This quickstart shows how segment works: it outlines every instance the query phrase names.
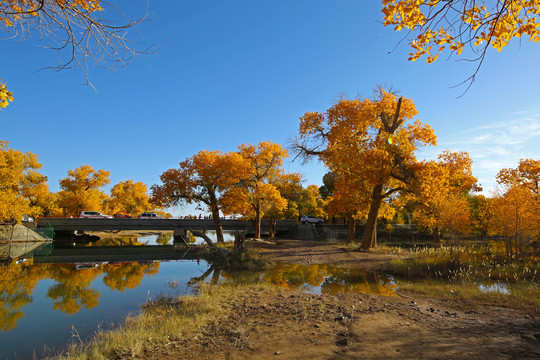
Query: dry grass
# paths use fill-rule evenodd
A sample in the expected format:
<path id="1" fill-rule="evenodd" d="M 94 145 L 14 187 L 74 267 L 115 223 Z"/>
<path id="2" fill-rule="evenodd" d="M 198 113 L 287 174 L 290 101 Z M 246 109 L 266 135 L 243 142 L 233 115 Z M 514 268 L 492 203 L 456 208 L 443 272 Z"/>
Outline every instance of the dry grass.
<path id="1" fill-rule="evenodd" d="M 514 281 L 538 281 L 540 274 L 540 262 L 538 258 L 533 256 L 527 258 L 517 259 L 509 262 L 491 248 L 478 246 L 462 246 L 458 247 L 428 248 L 417 249 L 406 252 L 404 257 L 393 261 L 388 266 L 388 272 L 398 275 L 427 278 L 435 277 L 457 279 L 474 279 Z"/>
<path id="2" fill-rule="evenodd" d="M 404 276 L 415 281 L 399 281 L 399 290 L 435 298 L 457 299 L 467 304 L 504 306 L 522 310 L 528 312 L 537 313 L 540 308 L 540 260 L 535 256 L 509 261 L 500 253 L 500 249 L 490 244 L 490 246 L 470 246 L 416 249 L 406 252 L 404 257 L 395 260 L 388 264 L 388 272 L 398 276 Z M 493 291 L 480 290 L 481 285 L 493 287 Z M 495 291 L 502 286 L 505 291 Z"/>
<path id="3" fill-rule="evenodd" d="M 144 305 L 140 314 L 128 317 L 120 327 L 110 331 L 99 332 L 89 343 L 72 345 L 67 348 L 62 354 L 54 356 L 55 359 L 104 360 L 142 356 L 146 350 L 160 346 L 182 338 L 193 337 L 204 328 L 228 314 L 230 299 L 257 293 L 262 286 L 244 286 L 240 287 L 227 285 L 221 286 L 209 286 L 202 284 L 198 296 L 185 296 L 178 298 L 164 298 Z"/>
<path id="4" fill-rule="evenodd" d="M 526 281 L 515 282 L 508 284 L 501 284 L 496 282 L 460 281 L 423 280 L 419 281 L 399 281 L 399 291 L 411 294 L 415 294 L 432 298 L 453 300 L 458 301 L 461 306 L 468 307 L 472 307 L 480 305 L 485 305 L 506 307 L 518 310 L 524 313 L 537 316 L 540 315 L 540 287 L 538 283 Z M 480 290 L 481 285 L 487 288 L 491 287 L 491 291 Z M 497 291 L 498 286 L 502 286 L 501 290 L 506 291 Z"/>

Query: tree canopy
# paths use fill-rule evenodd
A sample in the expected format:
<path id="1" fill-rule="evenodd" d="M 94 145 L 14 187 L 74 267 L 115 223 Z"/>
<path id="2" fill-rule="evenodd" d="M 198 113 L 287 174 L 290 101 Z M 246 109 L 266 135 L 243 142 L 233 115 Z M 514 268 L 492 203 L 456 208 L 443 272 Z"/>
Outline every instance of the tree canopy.
<path id="1" fill-rule="evenodd" d="M 146 185 L 141 182 L 135 182 L 132 180 L 126 180 L 114 185 L 111 190 L 111 195 L 106 204 L 109 212 L 113 213 L 122 212 L 135 215 L 153 209 L 153 205 L 150 204 Z"/>
<path id="2" fill-rule="evenodd" d="M 472 175 L 472 160 L 467 152 L 454 152 L 446 151 L 438 156 L 438 160 L 422 161 L 416 169 L 416 180 L 412 192 L 402 200 L 414 202 L 414 218 L 417 223 L 432 230 L 435 242 L 439 243 L 440 230 L 445 230 L 453 234 L 463 233 L 468 231 L 471 224 L 471 216 L 468 203 L 469 192 L 481 190 L 477 184 L 477 178 Z"/>
<path id="3" fill-rule="evenodd" d="M 233 214 L 240 214 L 244 217 L 255 220 L 255 237 L 260 238 L 260 221 L 265 212 L 278 213 L 285 210 L 287 206 L 287 201 L 281 194 L 277 186 L 280 181 L 287 175 L 282 168 L 283 160 L 288 157 L 288 151 L 280 145 L 270 141 L 263 141 L 256 145 L 244 144 L 239 146 L 239 154 L 248 163 L 248 176 L 244 179 L 236 186 L 230 189 L 224 196 L 225 200 L 224 213 Z"/>
<path id="4" fill-rule="evenodd" d="M 220 219 L 220 211 L 223 205 L 222 195 L 241 180 L 248 177 L 249 165 L 242 156 L 233 152 L 225 153 L 203 150 L 180 163 L 178 168 L 166 170 L 160 177 L 162 185 L 152 185 L 152 201 L 165 206 L 177 205 L 183 203 L 201 203 L 206 205 L 208 210 L 212 213 L 216 227 L 218 242 L 224 242 Z"/>
<path id="5" fill-rule="evenodd" d="M 419 146 L 436 145 L 436 138 L 431 128 L 417 120 L 412 123 L 407 124 L 417 113 L 414 102 L 378 87 L 372 99 L 342 100 L 323 113 L 309 112 L 300 118 L 299 137 L 293 145 L 293 149 L 300 155 L 308 156 L 318 156 L 336 177 L 334 198 L 342 198 L 335 212 L 347 214 L 352 221 L 367 217 L 367 225 L 362 245 L 365 250 L 376 245 L 376 222 L 382 205 L 384 210 L 386 206 L 382 201 L 397 195 L 405 190 L 414 178 L 414 167 L 417 162 L 414 153 Z M 353 228 L 349 227 L 349 241 L 354 240 Z"/>
<path id="6" fill-rule="evenodd" d="M 34 200 L 44 191 L 49 192 L 46 184 L 47 178 L 39 172 L 42 166 L 38 161 L 38 156 L 30 152 L 23 153 L 19 150 L 13 150 L 8 147 L 9 143 L 5 141 L 0 141 L 0 219 L 5 220 L 21 220 L 23 215 L 33 216 L 40 215 L 42 210 Z"/>
<path id="7" fill-rule="evenodd" d="M 540 235 L 540 196 L 539 192 L 540 178 L 540 161 L 531 159 L 521 159 L 517 167 L 502 169 L 497 175 L 497 181 L 502 188 L 498 189 L 491 201 L 491 206 L 489 220 L 489 226 L 491 234 L 498 234 L 504 237 L 508 257 L 520 256 L 523 251 L 523 246 L 534 239 L 538 239 Z"/>
<path id="8" fill-rule="evenodd" d="M 428 63 L 437 59 L 438 54 L 446 50 L 459 55 L 465 46 L 469 46 L 477 52 L 479 59 L 483 59 L 486 49 L 490 46 L 500 51 L 514 38 L 528 36 L 530 41 L 536 42 L 540 41 L 540 20 L 538 16 L 540 12 L 540 6 L 538 1 L 517 1 L 495 0 L 486 2 L 482 1 L 456 0 L 432 0 L 426 1 L 404 0 L 383 0 L 384 25 L 395 25 L 394 30 L 408 29 L 417 36 L 409 44 L 413 51 L 409 60 L 416 60 L 425 55 Z"/>
<path id="9" fill-rule="evenodd" d="M 382 0 L 385 26 L 394 26 L 395 30 L 400 31 L 406 28 L 414 37 L 409 43 L 411 50 L 409 60 L 414 61 L 425 56 L 428 63 L 435 61 L 442 52 L 448 51 L 452 54 L 460 55 L 465 47 L 470 48 L 474 54 L 471 60 L 479 62 L 476 72 L 468 79 L 473 81 L 476 74 L 485 58 L 487 49 L 491 47 L 501 51 L 513 39 L 527 36 L 530 41 L 536 42 L 540 41 L 540 5 L 537 0 L 528 1 L 504 0 L 479 1 L 475 0 L 431 0 L 427 1 L 407 0 Z"/>
<path id="10" fill-rule="evenodd" d="M 109 172 L 101 169 L 96 171 L 90 165 L 83 165 L 73 170 L 69 170 L 66 178 L 60 180 L 60 185 L 61 191 L 58 192 L 58 203 L 65 216 L 78 216 L 81 211 L 87 210 L 102 211 L 104 202 L 109 196 L 103 191 L 103 186 L 110 184 L 110 176 Z"/>

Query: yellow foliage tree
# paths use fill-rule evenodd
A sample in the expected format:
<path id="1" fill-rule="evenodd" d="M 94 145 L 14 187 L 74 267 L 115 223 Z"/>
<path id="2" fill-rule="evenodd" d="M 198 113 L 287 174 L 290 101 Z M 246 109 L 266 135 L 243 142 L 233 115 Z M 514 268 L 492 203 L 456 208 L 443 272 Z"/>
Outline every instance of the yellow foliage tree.
<path id="1" fill-rule="evenodd" d="M 322 218 L 327 218 L 326 208 L 328 203 L 320 194 L 318 185 L 309 185 L 304 189 L 303 189 L 301 198 L 298 207 L 300 215 L 311 215 Z"/>
<path id="2" fill-rule="evenodd" d="M 94 170 L 90 165 L 83 165 L 77 169 L 68 171 L 68 176 L 60 181 L 60 185 L 61 191 L 57 192 L 58 200 L 58 205 L 62 210 L 64 216 L 78 216 L 80 212 L 85 210 L 102 211 L 103 206 L 108 197 L 106 193 L 101 189 L 106 185 L 110 183 L 109 172 L 104 170 Z"/>
<path id="3" fill-rule="evenodd" d="M 540 161 L 531 159 L 521 159 L 517 168 L 513 169 L 503 169 L 498 173 L 497 178 L 498 183 L 507 187 L 511 187 L 518 186 L 528 190 L 538 200 L 540 196 Z"/>
<path id="4" fill-rule="evenodd" d="M 149 197 L 147 191 L 147 186 L 141 182 L 135 182 L 132 180 L 126 180 L 112 186 L 110 199 L 106 203 L 106 207 L 110 213 L 125 212 L 134 215 L 136 215 L 153 209 L 153 205 L 149 201 Z"/>
<path id="5" fill-rule="evenodd" d="M 0 220 L 22 220 L 22 215 L 35 216 L 41 215 L 43 210 L 35 200 L 42 197 L 43 192 L 49 192 L 46 183 L 47 177 L 38 172 L 42 165 L 38 161 L 37 155 L 29 152 L 24 153 L 18 150 L 13 150 L 8 147 L 9 142 L 0 141 Z"/>
<path id="6" fill-rule="evenodd" d="M 353 218 L 367 217 L 366 229 L 362 242 L 362 248 L 367 249 L 376 246 L 376 225 L 382 205 L 406 190 L 414 178 L 414 167 L 417 162 L 414 153 L 419 146 L 436 145 L 436 138 L 431 128 L 417 120 L 413 123 L 405 124 L 417 114 L 414 103 L 410 99 L 398 98 L 394 93 L 378 88 L 373 99 L 342 100 L 323 113 L 309 112 L 300 118 L 299 137 L 293 145 L 294 151 L 307 157 L 318 156 L 341 183 L 335 185 L 334 200 L 341 197 L 342 201 L 337 202 L 336 213 L 350 213 L 351 204 L 357 207 L 356 212 L 352 214 Z M 354 234 L 349 233 L 349 241 L 354 241 Z"/>
<path id="7" fill-rule="evenodd" d="M 278 177 L 273 178 L 273 184 L 277 189 L 281 197 L 263 203 L 263 209 L 264 217 L 269 219 L 269 238 L 274 238 L 275 236 L 277 224 L 277 220 L 285 217 L 290 218 L 295 218 L 298 216 L 299 206 L 299 201 L 304 191 L 301 184 L 301 174 L 297 173 L 286 173 L 282 172 Z M 283 200 L 286 200 L 286 207 L 283 206 Z"/>
<path id="8" fill-rule="evenodd" d="M 521 159 L 517 168 L 502 169 L 497 176 L 497 181 L 503 188 L 498 191 L 491 201 L 491 209 L 489 221 L 489 226 L 491 234 L 498 234 L 504 238 L 508 257 L 521 256 L 524 245 L 531 241 L 540 239 L 540 195 L 539 191 L 540 179 L 540 161 L 531 159 Z"/>
<path id="9" fill-rule="evenodd" d="M 227 214 L 240 214 L 245 217 L 254 220 L 255 226 L 255 237 L 260 238 L 261 231 L 260 224 L 261 219 L 267 211 L 278 212 L 283 211 L 287 206 L 287 201 L 281 194 L 277 187 L 278 181 L 288 175 L 282 170 L 283 159 L 288 158 L 288 152 L 281 145 L 268 141 L 263 141 L 256 145 L 247 145 L 243 144 L 239 146 L 239 154 L 248 163 L 248 176 L 241 181 L 238 186 L 231 188 L 224 196 L 224 204 L 223 211 Z"/>
<path id="10" fill-rule="evenodd" d="M 163 185 L 152 185 L 152 202 L 165 206 L 177 205 L 183 203 L 203 203 L 212 214 L 216 229 L 218 242 L 224 241 L 220 217 L 220 211 L 223 205 L 222 194 L 235 185 L 242 179 L 247 177 L 249 165 L 242 156 L 233 152 L 225 153 L 203 150 L 182 162 L 178 169 L 169 169 L 160 176 Z"/>
<path id="11" fill-rule="evenodd" d="M 283 209 L 279 217 L 284 217 L 292 219 L 298 218 L 300 209 L 299 209 L 302 198 L 304 191 L 301 183 L 302 179 L 301 174 L 297 173 L 289 173 L 277 179 L 275 184 L 282 197 L 287 200 L 287 205 L 286 209 Z"/>
<path id="12" fill-rule="evenodd" d="M 474 0 L 431 0 L 427 1 L 407 0 L 383 0 L 384 26 L 393 25 L 395 30 L 407 29 L 416 36 L 409 44 L 412 49 L 409 59 L 413 61 L 425 55 L 428 63 L 435 61 L 441 52 L 446 51 L 460 55 L 466 45 L 475 50 L 475 60 L 481 65 L 490 46 L 500 51 L 514 38 L 528 37 L 530 41 L 536 42 L 540 41 L 540 7 L 537 0 L 529 1 L 515 1 L 499 0 L 487 2 Z M 470 79 L 474 81 L 474 74 Z"/>
<path id="13" fill-rule="evenodd" d="M 479 191 L 480 189 L 477 185 L 477 178 L 472 175 L 472 161 L 467 152 L 454 152 L 446 151 L 438 156 L 438 161 L 425 161 L 419 164 L 416 171 L 416 179 L 411 196 L 415 205 L 414 214 L 415 222 L 432 230 L 435 243 L 440 244 L 440 230 L 447 230 L 454 238 L 459 234 L 469 231 L 471 217 L 467 197 L 471 191 Z M 454 216 L 447 217 L 454 212 Z"/>

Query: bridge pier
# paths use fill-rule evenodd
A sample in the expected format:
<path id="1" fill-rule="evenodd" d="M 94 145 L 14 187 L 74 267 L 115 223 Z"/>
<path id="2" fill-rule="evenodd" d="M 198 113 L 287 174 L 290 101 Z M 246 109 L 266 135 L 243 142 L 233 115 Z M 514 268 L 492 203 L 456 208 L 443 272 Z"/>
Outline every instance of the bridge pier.
<path id="1" fill-rule="evenodd" d="M 186 233 L 185 228 L 175 228 L 173 231 L 173 248 L 175 249 L 185 247 L 187 243 L 186 240 L 186 236 L 185 238 Z"/>

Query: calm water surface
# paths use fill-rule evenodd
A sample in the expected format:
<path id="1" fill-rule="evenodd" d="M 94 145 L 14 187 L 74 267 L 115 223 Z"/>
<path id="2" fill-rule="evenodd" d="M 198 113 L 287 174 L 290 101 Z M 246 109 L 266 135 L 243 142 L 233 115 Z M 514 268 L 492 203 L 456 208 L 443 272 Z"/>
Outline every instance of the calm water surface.
<path id="1" fill-rule="evenodd" d="M 138 311 L 141 305 L 150 299 L 162 296 L 182 295 L 193 291 L 187 284 L 191 277 L 199 276 L 206 271 L 208 264 L 202 261 L 164 261 L 148 263 L 129 262 L 116 264 L 104 264 L 84 269 L 74 264 L 15 264 L 0 267 L 0 359 L 29 359 L 35 351 L 37 355 L 42 353 L 44 348 L 59 348 L 69 342 L 80 338 L 85 339 L 99 328 L 110 328 L 112 324 L 117 324 L 130 313 Z"/>
<path id="2" fill-rule="evenodd" d="M 164 296 L 175 296 L 196 292 L 197 282 L 268 283 L 290 288 L 301 288 L 312 293 L 331 293 L 347 291 L 357 291 L 393 295 L 396 285 L 391 278 L 376 274 L 339 269 L 330 266 L 316 265 L 281 265 L 264 272 L 227 272 L 215 270 L 205 261 L 184 261 L 131 262 L 90 264 L 34 264 L 30 261 L 0 266 L 0 359 L 29 359 L 35 354 L 38 359 L 45 349 L 60 349 L 69 342 L 87 339 L 99 329 L 108 329 L 119 323 L 130 313 L 138 312 L 141 305 L 149 300 Z M 156 245 L 170 243 L 165 235 L 145 235 L 134 239 L 123 238 L 122 242 Z M 102 239 L 91 246 L 110 245 L 112 240 Z"/>
<path id="3" fill-rule="evenodd" d="M 141 305 L 149 300 L 164 296 L 176 296 L 195 292 L 198 282 L 247 284 L 252 283 L 269 283 L 283 287 L 302 289 L 309 292 L 331 294 L 346 292 L 356 292 L 395 296 L 399 283 L 393 277 L 373 272 L 349 269 L 342 269 L 325 265 L 306 265 L 282 264 L 263 272 L 228 272 L 217 270 L 204 261 L 157 261 L 87 264 L 34 264 L 30 261 L 0 266 L 0 359 L 29 359 L 35 354 L 38 359 L 46 347 L 60 349 L 69 342 L 87 339 L 99 329 L 108 329 L 119 323 L 130 313 L 138 312 Z M 91 246 L 108 245 L 164 245 L 173 243 L 171 233 L 98 240 Z M 493 284 L 483 284 L 483 291 L 507 292 L 505 286 L 493 288 Z M 232 239 L 232 234 L 226 234 L 226 240 Z"/>

